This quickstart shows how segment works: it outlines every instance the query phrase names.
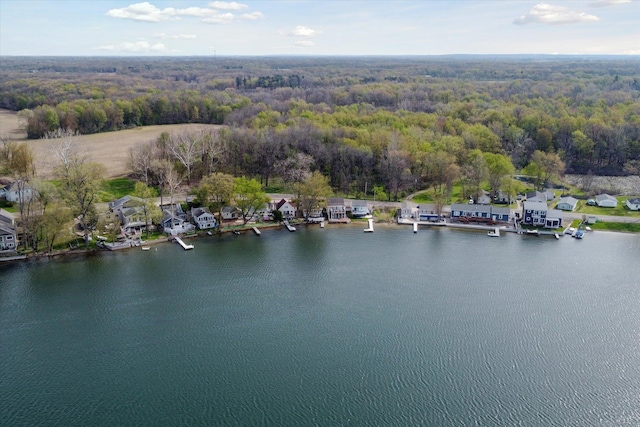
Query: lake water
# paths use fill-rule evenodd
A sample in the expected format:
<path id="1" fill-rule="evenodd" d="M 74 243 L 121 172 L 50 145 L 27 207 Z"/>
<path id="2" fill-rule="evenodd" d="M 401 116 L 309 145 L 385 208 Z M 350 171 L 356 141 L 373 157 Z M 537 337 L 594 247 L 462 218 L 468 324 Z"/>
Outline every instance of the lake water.
<path id="1" fill-rule="evenodd" d="M 196 250 L 186 252 L 174 244 L 164 244 L 145 252 L 139 250 L 0 266 L 0 424 L 13 426 L 80 425 L 406 426 L 413 425 L 442 426 L 640 426 L 640 236 L 598 232 L 590 233 L 582 240 L 509 235 L 489 239 L 485 233 L 432 228 L 413 234 L 408 226 L 378 227 L 373 234 L 364 234 L 360 226 L 329 226 L 325 229 L 300 227 L 296 233 L 270 229 L 258 237 L 251 234 L 208 237 L 192 241 Z"/>

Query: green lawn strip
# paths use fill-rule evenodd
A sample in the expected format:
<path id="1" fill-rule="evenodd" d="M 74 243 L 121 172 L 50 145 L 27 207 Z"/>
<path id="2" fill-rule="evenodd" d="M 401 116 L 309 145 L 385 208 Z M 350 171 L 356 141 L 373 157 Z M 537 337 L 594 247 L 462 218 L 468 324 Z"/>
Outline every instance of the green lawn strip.
<path id="1" fill-rule="evenodd" d="M 629 223 L 609 222 L 599 222 L 589 225 L 593 230 L 615 231 L 626 232 L 640 233 L 640 222 Z"/>
<path id="2" fill-rule="evenodd" d="M 627 208 L 625 201 L 629 198 L 633 197 L 623 197 L 624 201 L 620 201 L 620 197 L 617 207 L 613 208 L 608 208 L 595 206 L 591 206 L 587 205 L 585 200 L 580 200 L 575 211 L 577 213 L 581 213 L 589 215 L 602 215 L 623 216 L 627 216 L 636 217 L 640 218 L 640 211 L 632 211 Z"/>
<path id="3" fill-rule="evenodd" d="M 130 194 L 134 191 L 135 183 L 137 181 L 124 177 L 119 178 L 115 178 L 103 181 L 102 190 L 99 194 L 100 201 L 104 202 L 108 202 L 125 196 Z"/>

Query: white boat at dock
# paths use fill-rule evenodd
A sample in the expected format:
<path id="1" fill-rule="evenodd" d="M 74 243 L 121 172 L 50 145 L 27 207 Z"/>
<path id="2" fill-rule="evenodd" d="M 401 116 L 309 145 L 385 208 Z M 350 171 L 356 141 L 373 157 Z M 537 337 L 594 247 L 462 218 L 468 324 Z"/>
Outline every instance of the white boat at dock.
<path id="1" fill-rule="evenodd" d="M 496 228 L 493 230 L 488 232 L 488 236 L 491 237 L 500 237 L 500 232 L 498 228 Z"/>

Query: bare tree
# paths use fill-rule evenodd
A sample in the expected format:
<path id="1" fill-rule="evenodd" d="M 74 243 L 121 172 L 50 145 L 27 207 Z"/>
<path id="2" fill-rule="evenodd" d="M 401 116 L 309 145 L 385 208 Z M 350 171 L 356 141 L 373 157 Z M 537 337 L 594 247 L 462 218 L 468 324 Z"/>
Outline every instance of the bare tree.
<path id="1" fill-rule="evenodd" d="M 172 134 L 167 143 L 167 148 L 171 156 L 182 165 L 185 169 L 187 177 L 187 183 L 190 183 L 192 170 L 196 162 L 200 160 L 200 153 L 201 139 L 199 133 L 189 132 Z"/>

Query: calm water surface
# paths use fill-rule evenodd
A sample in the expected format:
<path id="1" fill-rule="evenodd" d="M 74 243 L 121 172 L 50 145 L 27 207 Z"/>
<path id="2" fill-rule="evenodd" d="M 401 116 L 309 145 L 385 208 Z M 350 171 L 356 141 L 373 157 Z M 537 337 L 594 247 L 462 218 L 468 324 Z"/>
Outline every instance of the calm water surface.
<path id="1" fill-rule="evenodd" d="M 374 234 L 362 234 L 362 226 L 265 231 L 260 238 L 253 235 L 210 237 L 193 241 L 197 249 L 187 252 L 167 243 L 147 252 L 137 251 L 0 266 L 0 424 L 14 426 L 61 425 L 207 425 L 340 426 L 352 425 L 515 426 L 639 426 L 640 418 L 640 236 L 592 232 L 583 240 L 506 235 L 496 240 L 476 231 L 422 230 L 414 235 L 408 227 L 378 228 Z"/>

